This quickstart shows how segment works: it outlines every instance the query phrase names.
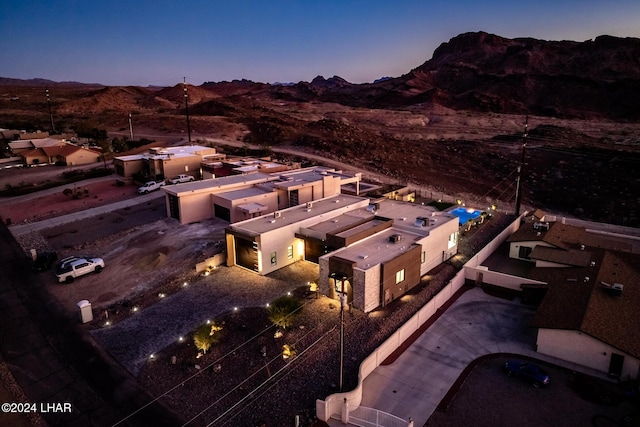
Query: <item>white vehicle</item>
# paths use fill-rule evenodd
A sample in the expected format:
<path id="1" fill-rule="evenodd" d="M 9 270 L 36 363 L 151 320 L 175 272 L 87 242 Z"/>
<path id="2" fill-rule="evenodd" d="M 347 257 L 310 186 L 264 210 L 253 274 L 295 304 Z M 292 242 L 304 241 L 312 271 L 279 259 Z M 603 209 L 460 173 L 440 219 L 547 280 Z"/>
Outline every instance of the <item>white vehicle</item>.
<path id="1" fill-rule="evenodd" d="M 60 261 L 57 267 L 56 274 L 59 282 L 73 283 L 74 279 L 83 275 L 94 272 L 99 273 L 102 271 L 105 265 L 103 259 L 92 257 L 69 257 Z"/>
<path id="2" fill-rule="evenodd" d="M 150 192 L 155 191 L 159 189 L 163 186 L 165 185 L 164 181 L 150 181 L 148 182 L 147 182 L 142 186 L 138 188 L 138 193 L 141 194 L 146 194 Z"/>
<path id="3" fill-rule="evenodd" d="M 184 183 L 194 181 L 194 177 L 189 175 L 183 174 L 181 174 L 176 177 L 169 180 L 169 183 L 172 184 Z"/>

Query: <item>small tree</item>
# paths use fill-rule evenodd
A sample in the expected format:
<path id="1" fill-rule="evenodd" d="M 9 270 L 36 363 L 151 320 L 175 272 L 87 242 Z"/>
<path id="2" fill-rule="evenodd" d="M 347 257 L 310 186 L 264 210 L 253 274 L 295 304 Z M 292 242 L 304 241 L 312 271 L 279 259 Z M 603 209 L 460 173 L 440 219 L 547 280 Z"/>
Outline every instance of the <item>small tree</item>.
<path id="1" fill-rule="evenodd" d="M 297 299 L 291 296 L 284 296 L 277 299 L 271 303 L 268 309 L 269 315 L 269 320 L 275 325 L 284 329 L 285 329 L 293 324 L 295 317 L 300 314 L 302 305 Z"/>
<path id="2" fill-rule="evenodd" d="M 199 354 L 205 354 L 209 350 L 211 346 L 217 342 L 219 338 L 219 334 L 215 333 L 223 330 L 222 326 L 215 323 L 211 324 L 204 324 L 197 328 L 194 334 L 194 343 L 197 349 L 202 353 Z"/>

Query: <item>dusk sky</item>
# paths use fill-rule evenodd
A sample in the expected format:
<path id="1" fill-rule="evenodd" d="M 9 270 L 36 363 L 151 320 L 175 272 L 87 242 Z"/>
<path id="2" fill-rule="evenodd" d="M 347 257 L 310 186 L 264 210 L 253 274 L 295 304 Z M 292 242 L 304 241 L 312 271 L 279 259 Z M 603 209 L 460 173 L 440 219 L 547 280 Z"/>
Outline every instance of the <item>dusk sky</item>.
<path id="1" fill-rule="evenodd" d="M 190 1 L 154 0 L 63 1 L 3 0 L 0 4 L 0 77 L 27 79 L 36 78 L 113 85 L 150 85 L 173 86 L 186 78 L 188 83 L 198 85 L 204 82 L 243 79 L 264 82 L 287 82 L 310 81 L 319 74 L 327 78 L 336 75 L 354 83 L 370 82 L 384 76 L 396 77 L 406 73 L 432 57 L 434 49 L 458 34 L 474 31 L 484 31 L 508 38 L 530 37 L 548 40 L 568 40 L 583 41 L 604 34 L 625 37 L 640 37 L 640 0 L 597 1 L 589 0 L 485 1 L 379 0 L 273 0 L 269 1 L 217 0 Z"/>

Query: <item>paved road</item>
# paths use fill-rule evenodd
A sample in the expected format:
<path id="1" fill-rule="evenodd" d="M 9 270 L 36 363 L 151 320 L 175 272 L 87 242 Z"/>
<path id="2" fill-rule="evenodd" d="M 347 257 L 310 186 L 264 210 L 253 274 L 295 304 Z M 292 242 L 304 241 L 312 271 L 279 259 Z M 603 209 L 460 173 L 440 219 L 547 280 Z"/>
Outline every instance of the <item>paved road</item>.
<path id="1" fill-rule="evenodd" d="M 105 205 L 76 212 L 44 220 L 26 224 L 14 225 L 10 227 L 11 232 L 15 237 L 33 232 L 55 227 L 94 217 L 117 210 L 141 204 L 164 197 L 165 193 L 162 191 L 158 191 L 147 194 L 136 196 L 136 197 Z"/>

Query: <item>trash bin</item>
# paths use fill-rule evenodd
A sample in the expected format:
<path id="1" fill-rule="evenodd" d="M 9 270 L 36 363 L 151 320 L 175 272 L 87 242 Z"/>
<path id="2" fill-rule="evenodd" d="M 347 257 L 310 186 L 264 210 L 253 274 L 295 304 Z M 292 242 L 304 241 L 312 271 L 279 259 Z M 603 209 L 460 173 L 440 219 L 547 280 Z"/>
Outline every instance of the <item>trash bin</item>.
<path id="1" fill-rule="evenodd" d="M 87 323 L 93 320 L 93 315 L 92 311 L 91 304 L 88 300 L 83 300 L 77 303 L 77 304 L 79 311 L 80 317 L 80 321 L 83 323 Z"/>

